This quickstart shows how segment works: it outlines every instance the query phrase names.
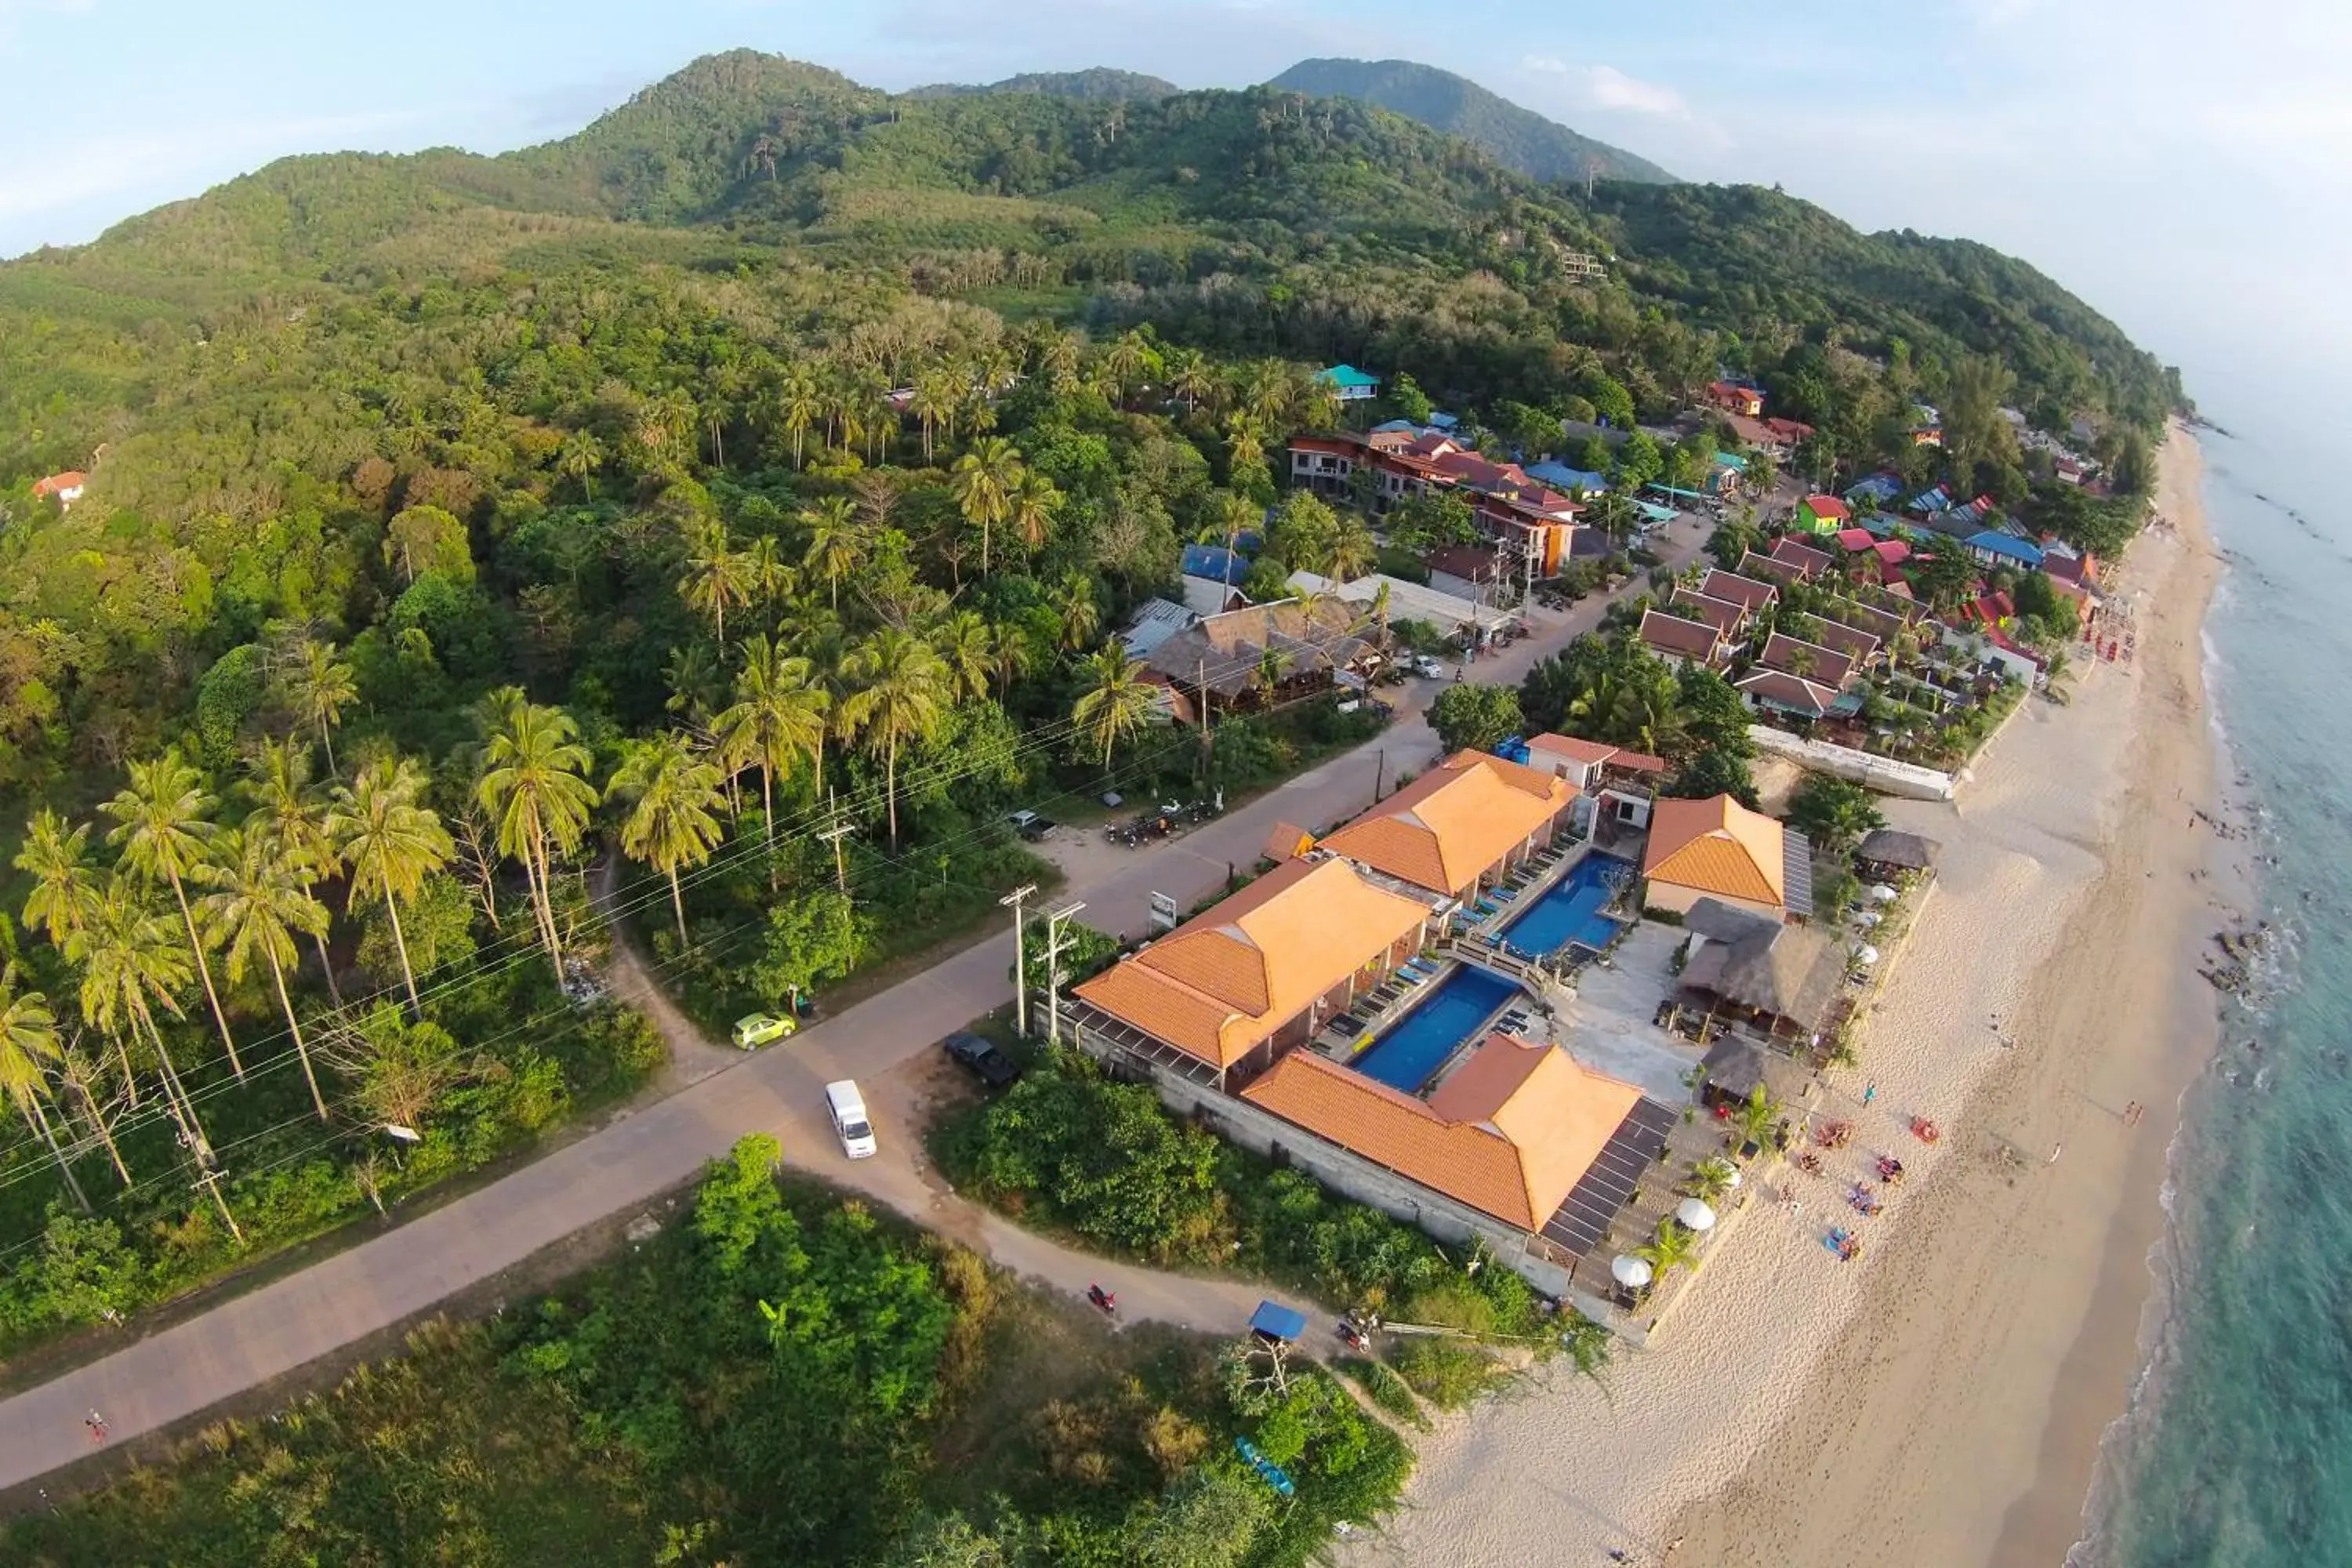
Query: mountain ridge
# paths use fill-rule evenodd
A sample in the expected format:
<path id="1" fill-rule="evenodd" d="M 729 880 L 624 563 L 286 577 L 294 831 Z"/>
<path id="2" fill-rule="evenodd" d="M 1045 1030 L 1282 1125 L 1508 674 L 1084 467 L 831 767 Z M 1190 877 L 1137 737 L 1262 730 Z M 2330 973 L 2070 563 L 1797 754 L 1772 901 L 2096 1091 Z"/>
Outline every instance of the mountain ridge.
<path id="1" fill-rule="evenodd" d="M 987 84 L 934 83 L 914 88 L 898 96 L 911 99 L 972 96 L 992 93 L 1027 93 L 1091 101 L 1146 101 L 1174 95 L 1182 89 L 1162 78 L 1114 68 L 1097 67 L 1070 71 L 1021 73 Z"/>
<path id="2" fill-rule="evenodd" d="M 1538 180 L 1582 182 L 1590 172 L 1602 178 L 1664 184 L 1676 183 L 1676 177 L 1649 160 L 1584 134 L 1502 97 L 1458 74 L 1411 61 L 1322 58 L 1301 60 L 1270 80 L 1268 86 L 1321 97 L 1349 97 L 1365 101 L 1477 144 L 1506 165 Z"/>

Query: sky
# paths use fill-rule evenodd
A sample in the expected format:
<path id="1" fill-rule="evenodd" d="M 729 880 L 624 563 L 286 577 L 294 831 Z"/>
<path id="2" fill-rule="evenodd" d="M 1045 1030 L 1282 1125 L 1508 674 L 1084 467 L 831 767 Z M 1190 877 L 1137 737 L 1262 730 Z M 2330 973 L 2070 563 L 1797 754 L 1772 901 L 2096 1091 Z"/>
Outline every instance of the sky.
<path id="1" fill-rule="evenodd" d="M 2187 374 L 2192 396 L 2222 420 L 2291 421 L 2316 404 L 2352 345 L 2339 258 L 2352 250 L 2352 99 L 2340 76 L 2352 49 L 2352 5 L 2337 0 L 1824 0 L 1761 11 L 1749 0 L 1654 0 L 1642 6 L 1562 5 L 1556 0 L 668 0 L 413 1 L 393 8 L 258 0 L 0 0 L 0 256 L 92 238 L 111 223 L 291 153 L 457 145 L 488 153 L 564 135 L 698 54 L 743 46 L 813 60 L 883 89 L 1100 65 L 1152 72 L 1187 88 L 1246 86 L 1312 55 L 1409 58 L 1458 71 L 1516 101 L 1695 179 L 1777 184 L 1862 226 L 1965 236 L 2026 257 Z"/>

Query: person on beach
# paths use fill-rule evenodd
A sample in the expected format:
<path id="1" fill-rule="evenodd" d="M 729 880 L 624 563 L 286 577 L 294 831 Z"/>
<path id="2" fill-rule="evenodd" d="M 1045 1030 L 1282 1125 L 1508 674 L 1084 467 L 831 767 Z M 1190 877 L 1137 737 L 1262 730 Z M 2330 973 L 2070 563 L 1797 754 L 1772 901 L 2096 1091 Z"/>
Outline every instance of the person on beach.
<path id="1" fill-rule="evenodd" d="M 1874 1100 L 1876 1093 L 1875 1084 L 1873 1082 L 1866 1085 L 1861 1102 L 1866 1107 L 1872 1104 Z"/>

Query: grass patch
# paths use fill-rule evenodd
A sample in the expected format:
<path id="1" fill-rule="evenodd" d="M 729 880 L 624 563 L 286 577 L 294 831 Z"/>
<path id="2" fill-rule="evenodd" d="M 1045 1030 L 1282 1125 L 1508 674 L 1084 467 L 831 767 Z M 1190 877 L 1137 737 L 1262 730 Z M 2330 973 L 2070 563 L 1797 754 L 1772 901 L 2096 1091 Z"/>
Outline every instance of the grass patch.
<path id="1" fill-rule="evenodd" d="M 1340 1360 L 1337 1368 L 1363 1389 L 1375 1406 L 1386 1414 L 1420 1430 L 1429 1430 L 1432 1424 L 1411 1387 L 1390 1366 L 1379 1361 L 1352 1357 Z"/>

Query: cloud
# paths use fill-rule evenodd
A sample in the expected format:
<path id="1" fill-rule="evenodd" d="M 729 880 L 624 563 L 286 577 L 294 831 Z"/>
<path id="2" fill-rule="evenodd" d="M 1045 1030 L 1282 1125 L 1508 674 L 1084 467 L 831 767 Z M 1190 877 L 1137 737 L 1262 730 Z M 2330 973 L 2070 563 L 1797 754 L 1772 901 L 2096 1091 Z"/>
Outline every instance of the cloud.
<path id="1" fill-rule="evenodd" d="M 1599 110 L 1661 116 L 1684 117 L 1689 114 L 1688 104 L 1679 92 L 1666 86 L 1639 79 L 1612 66 L 1576 67 L 1556 57 L 1528 55 L 1520 62 L 1525 70 L 1570 82 L 1581 106 Z"/>

